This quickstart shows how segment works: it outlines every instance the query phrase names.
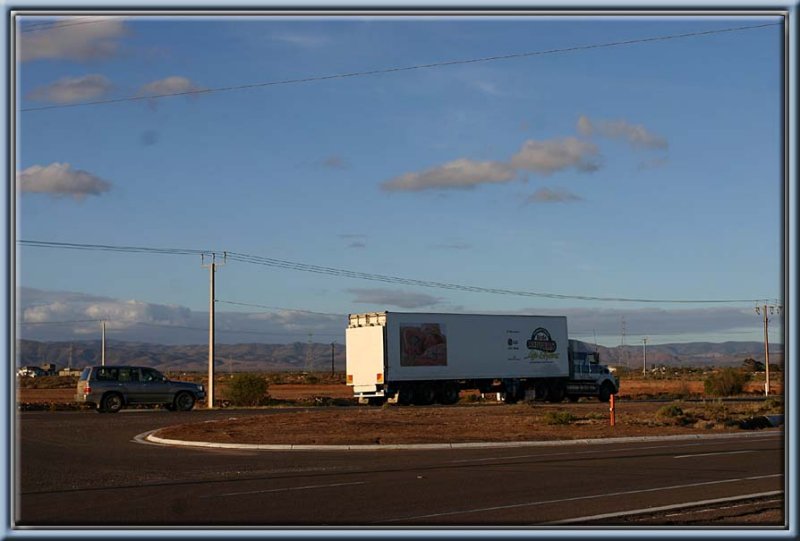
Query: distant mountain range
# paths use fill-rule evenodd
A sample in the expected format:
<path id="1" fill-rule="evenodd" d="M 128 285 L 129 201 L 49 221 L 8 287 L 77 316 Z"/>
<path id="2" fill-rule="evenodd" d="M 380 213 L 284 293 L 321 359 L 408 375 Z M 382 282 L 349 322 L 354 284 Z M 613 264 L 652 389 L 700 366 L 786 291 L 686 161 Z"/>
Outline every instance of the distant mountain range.
<path id="1" fill-rule="evenodd" d="M 297 342 L 289 344 L 272 344 L 256 343 L 215 346 L 215 369 L 219 372 L 260 371 L 330 371 L 332 353 L 334 369 L 342 372 L 345 368 L 345 346 L 340 344 L 305 343 Z M 759 342 L 727 342 L 721 343 L 696 342 L 647 346 L 647 367 L 653 367 L 657 365 L 686 367 L 739 366 L 749 357 L 763 362 L 764 344 Z M 106 341 L 106 363 L 111 364 L 130 364 L 153 367 L 163 371 L 206 371 L 208 367 L 208 345 L 165 345 L 129 342 Z M 53 362 L 58 368 L 70 367 L 77 368 L 100 363 L 101 353 L 101 341 L 61 342 L 44 342 L 28 340 L 17 340 L 16 366 L 40 365 Z M 601 362 L 613 366 L 642 367 L 643 346 L 611 347 L 597 346 Z M 783 365 L 783 344 L 770 344 L 770 364 Z M 592 351 L 595 345 L 585 344 Z"/>

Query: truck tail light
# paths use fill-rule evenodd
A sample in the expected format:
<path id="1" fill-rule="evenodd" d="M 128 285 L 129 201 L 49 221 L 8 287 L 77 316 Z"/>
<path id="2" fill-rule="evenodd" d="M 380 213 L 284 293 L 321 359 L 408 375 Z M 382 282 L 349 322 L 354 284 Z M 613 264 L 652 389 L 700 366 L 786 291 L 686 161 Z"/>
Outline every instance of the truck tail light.
<path id="1" fill-rule="evenodd" d="M 353 384 L 353 375 L 351 374 L 347 374 L 346 379 L 346 383 L 349 384 Z"/>
<path id="2" fill-rule="evenodd" d="M 376 379 L 377 383 L 383 383 L 383 375 L 382 373 L 378 373 L 377 375 L 376 373 Z"/>
<path id="3" fill-rule="evenodd" d="M 85 386 L 83 390 L 83 394 L 86 395 L 91 393 L 91 389 L 89 385 Z"/>

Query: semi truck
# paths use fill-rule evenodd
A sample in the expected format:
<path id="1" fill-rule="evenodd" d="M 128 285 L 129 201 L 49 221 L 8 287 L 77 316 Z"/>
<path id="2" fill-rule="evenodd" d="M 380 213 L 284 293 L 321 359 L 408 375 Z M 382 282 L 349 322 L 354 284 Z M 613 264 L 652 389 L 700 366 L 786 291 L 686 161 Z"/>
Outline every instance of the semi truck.
<path id="1" fill-rule="evenodd" d="M 482 393 L 498 393 L 507 404 L 524 400 L 559 402 L 565 399 L 575 401 L 584 396 L 606 401 L 619 390 L 619 381 L 607 367 L 599 364 L 599 355 L 581 342 L 568 339 L 566 316 L 456 314 L 393 312 L 350 313 L 346 335 L 346 381 L 359 401 L 377 405 L 389 400 L 403 405 L 452 404 L 458 401 L 462 389 L 476 389 Z"/>

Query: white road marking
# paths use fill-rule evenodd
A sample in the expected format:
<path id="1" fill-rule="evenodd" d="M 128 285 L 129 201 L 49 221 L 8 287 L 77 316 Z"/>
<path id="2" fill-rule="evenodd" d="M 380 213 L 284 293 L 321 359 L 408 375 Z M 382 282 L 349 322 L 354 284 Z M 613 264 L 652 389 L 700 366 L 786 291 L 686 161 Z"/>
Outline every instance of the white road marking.
<path id="1" fill-rule="evenodd" d="M 628 495 L 695 487 L 737 482 L 751 480 L 757 480 L 778 477 L 783 477 L 783 473 L 730 479 L 653 488 L 592 495 L 541 501 L 528 502 L 481 508 L 477 508 L 405 517 L 379 521 L 379 523 L 388 523 L 447 516 L 485 512 L 535 506 L 558 503 Z"/>
<path id="2" fill-rule="evenodd" d="M 545 523 L 549 525 L 567 524 L 627 516 L 632 515 L 654 513 L 669 510 L 680 509 L 742 500 L 756 498 L 772 496 L 783 494 L 783 491 L 771 491 L 769 492 L 749 494 L 724 498 L 705 500 L 655 507 L 645 508 L 613 513 L 601 514 L 567 519 Z M 676 513 L 665 516 L 673 516 L 683 514 L 681 513 Z M 737 506 L 728 506 L 723 508 L 739 507 Z"/>
<path id="3" fill-rule="evenodd" d="M 673 449 L 679 447 L 693 447 L 709 445 L 710 441 L 701 443 L 673 444 L 664 445 L 644 446 L 616 449 L 597 449 L 584 451 L 572 452 L 544 453 L 482 458 L 463 459 L 448 461 L 453 463 L 484 462 L 526 458 L 561 456 L 567 455 L 600 454 L 604 454 L 616 452 L 625 452 L 666 448 Z M 746 442 L 758 442 L 771 441 L 775 438 L 765 438 L 761 439 L 750 439 Z M 713 444 L 720 444 L 728 442 L 713 442 Z M 686 455 L 689 456 L 700 456 L 698 455 Z"/>
<path id="4" fill-rule="evenodd" d="M 365 482 L 349 482 L 347 483 L 341 483 L 322 485 L 311 485 L 295 487 L 291 487 L 272 489 L 227 493 L 209 496 L 202 496 L 204 498 L 231 496 L 256 494 L 265 493 L 285 492 L 290 491 L 338 487 L 345 486 L 362 485 L 367 483 Z"/>
<path id="5" fill-rule="evenodd" d="M 737 454 L 752 453 L 756 451 L 750 450 L 742 450 L 740 451 L 733 451 L 717 452 L 696 454 L 680 455 L 672 457 L 678 459 L 684 458 L 699 457 L 707 456 L 722 455 Z"/>

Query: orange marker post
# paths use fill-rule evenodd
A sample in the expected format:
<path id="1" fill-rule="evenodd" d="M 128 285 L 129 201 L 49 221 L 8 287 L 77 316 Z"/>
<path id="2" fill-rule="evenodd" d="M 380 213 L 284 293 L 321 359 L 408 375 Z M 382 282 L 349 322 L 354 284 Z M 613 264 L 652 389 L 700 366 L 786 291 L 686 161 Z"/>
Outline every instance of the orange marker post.
<path id="1" fill-rule="evenodd" d="M 610 404 L 610 409 L 609 407 L 610 415 L 610 425 L 611 427 L 615 426 L 615 395 L 611 393 L 609 402 Z"/>

